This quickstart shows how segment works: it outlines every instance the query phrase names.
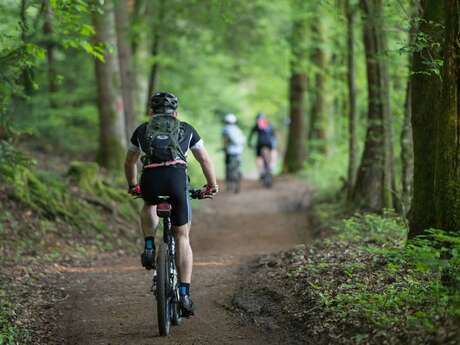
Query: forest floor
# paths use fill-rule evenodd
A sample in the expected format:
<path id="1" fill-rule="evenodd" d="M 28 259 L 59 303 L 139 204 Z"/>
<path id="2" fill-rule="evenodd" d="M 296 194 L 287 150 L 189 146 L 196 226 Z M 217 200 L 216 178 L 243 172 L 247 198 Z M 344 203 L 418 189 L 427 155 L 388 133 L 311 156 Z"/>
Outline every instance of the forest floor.
<path id="1" fill-rule="evenodd" d="M 234 294 L 244 282 L 248 263 L 259 255 L 285 250 L 310 241 L 306 210 L 310 195 L 305 183 L 294 178 L 282 177 L 277 179 L 272 189 L 262 189 L 256 181 L 246 181 L 239 196 L 222 192 L 213 201 L 203 201 L 194 214 L 194 224 L 192 232 L 192 244 L 195 256 L 192 295 L 197 307 L 196 315 L 179 327 L 172 329 L 172 336 L 159 339 L 153 298 L 150 292 L 151 272 L 145 271 L 140 265 L 138 256 L 105 255 L 92 262 L 68 263 L 64 265 L 53 265 L 48 268 L 54 286 L 61 296 L 54 310 L 57 326 L 49 343 L 66 344 L 184 344 L 298 344 L 300 339 L 288 328 L 277 325 L 275 319 L 260 318 L 259 322 L 253 323 L 241 318 L 239 309 L 234 307 L 235 301 Z M 256 324 L 264 324 L 262 328 Z"/>

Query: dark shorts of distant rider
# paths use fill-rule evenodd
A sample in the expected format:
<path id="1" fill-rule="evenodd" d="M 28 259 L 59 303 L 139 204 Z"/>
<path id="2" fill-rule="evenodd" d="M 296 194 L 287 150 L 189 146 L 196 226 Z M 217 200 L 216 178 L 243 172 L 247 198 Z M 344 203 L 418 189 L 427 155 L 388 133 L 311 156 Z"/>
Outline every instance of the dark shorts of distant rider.
<path id="1" fill-rule="evenodd" d="M 141 177 L 140 186 L 141 184 L 142 197 L 147 205 L 156 205 L 162 202 L 158 197 L 161 196 L 170 196 L 169 202 L 172 206 L 171 217 L 171 224 L 175 226 L 181 226 L 191 222 L 191 211 L 190 202 L 188 196 L 188 180 L 187 171 L 184 166 L 171 166 L 169 167 L 160 167 L 149 169 L 144 169 Z"/>
<path id="2" fill-rule="evenodd" d="M 259 143 L 261 144 L 257 144 L 256 149 L 256 153 L 257 157 L 262 157 L 262 149 L 265 148 L 269 149 L 270 151 L 273 150 L 273 144 L 271 143 Z"/>

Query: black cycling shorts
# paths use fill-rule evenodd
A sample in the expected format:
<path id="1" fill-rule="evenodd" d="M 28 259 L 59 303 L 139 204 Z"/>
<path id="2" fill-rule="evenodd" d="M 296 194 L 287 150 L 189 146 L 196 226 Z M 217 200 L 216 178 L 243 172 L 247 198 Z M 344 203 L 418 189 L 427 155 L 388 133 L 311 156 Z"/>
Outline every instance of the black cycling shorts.
<path id="1" fill-rule="evenodd" d="M 262 149 L 264 148 L 268 148 L 270 151 L 273 150 L 273 144 L 271 143 L 258 143 L 256 147 L 256 156 L 258 157 L 262 157 Z"/>
<path id="2" fill-rule="evenodd" d="M 155 205 L 162 202 L 158 197 L 161 196 L 170 196 L 169 202 L 172 206 L 171 217 L 171 224 L 177 226 L 185 225 L 191 221 L 191 208 L 190 201 L 188 197 L 188 177 L 186 167 L 177 165 L 179 166 L 160 167 L 143 170 L 140 184 L 143 198 L 146 204 Z"/>

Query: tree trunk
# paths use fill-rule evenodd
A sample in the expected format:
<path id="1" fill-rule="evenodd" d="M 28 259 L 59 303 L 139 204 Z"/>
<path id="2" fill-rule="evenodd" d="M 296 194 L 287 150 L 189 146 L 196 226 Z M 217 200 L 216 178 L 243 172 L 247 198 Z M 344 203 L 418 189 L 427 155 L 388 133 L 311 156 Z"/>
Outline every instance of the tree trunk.
<path id="1" fill-rule="evenodd" d="M 135 76 L 133 72 L 133 62 L 130 37 L 129 11 L 128 0 L 115 0 L 115 23 L 117 35 L 117 45 L 119 66 L 120 72 L 125 119 L 126 135 L 128 141 L 136 126 L 136 115 L 134 107 L 134 96 L 133 94 L 135 82 Z"/>
<path id="2" fill-rule="evenodd" d="M 348 143 L 349 150 L 348 155 L 348 177 L 347 181 L 348 185 L 347 194 L 347 198 L 348 202 L 351 202 L 353 189 L 355 185 L 357 169 L 358 168 L 357 145 L 357 105 L 356 92 L 355 69 L 355 50 L 354 46 L 355 34 L 354 30 L 355 20 L 355 9 L 350 4 L 350 0 L 346 0 L 347 33 L 347 79 L 349 99 L 348 118 L 348 130 L 349 134 Z"/>
<path id="3" fill-rule="evenodd" d="M 436 228 L 452 231 L 460 232 L 460 54 L 459 44 L 460 40 L 460 0 L 446 0 L 444 13 L 446 30 L 445 36 L 442 82 L 442 95 L 439 116 L 435 117 L 436 123 L 437 140 L 435 174 L 434 184 L 435 188 L 434 194 L 436 214 Z"/>
<path id="4" fill-rule="evenodd" d="M 123 108 L 123 103 L 120 91 L 120 86 L 119 73 L 115 53 L 106 51 L 104 58 L 105 62 L 96 59 L 95 66 L 97 85 L 100 126 L 98 161 L 100 165 L 110 170 L 117 170 L 121 169 L 124 158 L 126 145 L 126 135 Z M 104 45 L 115 46 L 114 18 L 113 13 L 113 5 L 112 1 L 105 1 L 103 7 L 103 13 L 94 12 L 95 43 Z"/>
<path id="5" fill-rule="evenodd" d="M 290 78 L 290 82 L 289 86 L 290 118 L 288 139 L 287 148 L 284 160 L 284 171 L 290 173 L 298 172 L 303 168 L 305 156 L 305 141 L 304 118 L 304 98 L 307 81 L 306 75 L 301 73 L 293 73 Z"/>
<path id="6" fill-rule="evenodd" d="M 291 38 L 291 48 L 292 52 L 291 61 L 291 73 L 289 87 L 289 108 L 290 120 L 287 147 L 284 159 L 284 171 L 290 173 L 297 172 L 303 168 L 305 156 L 305 140 L 304 111 L 305 108 L 304 101 L 307 84 L 306 68 L 305 63 L 308 51 L 305 45 L 307 30 L 307 25 L 305 18 L 301 17 L 294 20 Z"/>
<path id="7" fill-rule="evenodd" d="M 53 98 L 53 94 L 58 90 L 56 76 L 57 76 L 55 62 L 55 47 L 56 47 L 53 35 L 53 14 L 51 6 L 49 0 L 45 0 L 44 6 L 45 16 L 43 28 L 43 32 L 45 37 L 45 43 L 47 60 L 48 76 L 48 90 L 50 98 L 50 106 L 55 107 L 56 105 Z"/>
<path id="8" fill-rule="evenodd" d="M 159 53 L 160 41 L 160 32 L 162 20 L 163 21 L 165 0 L 160 0 L 158 6 L 156 18 L 158 24 L 152 26 L 153 30 L 152 35 L 153 39 L 151 49 L 151 56 L 154 60 L 150 68 L 147 99 L 146 110 L 147 115 L 150 111 L 150 97 L 154 92 L 157 86 L 158 80 L 158 73 L 160 65 L 157 58 Z"/>
<path id="9" fill-rule="evenodd" d="M 412 90 L 410 79 L 410 77 L 407 83 L 404 117 L 400 139 L 401 150 L 402 180 L 402 201 L 401 199 L 403 214 L 405 216 L 411 201 L 414 168 L 413 149 L 413 144 L 411 120 L 412 114 Z"/>
<path id="10" fill-rule="evenodd" d="M 324 48 L 324 29 L 321 16 L 318 16 L 313 22 L 312 28 L 313 40 L 316 45 L 313 52 L 313 60 L 316 72 L 315 73 L 314 102 L 312 108 L 309 137 L 312 142 L 315 149 L 324 154 L 327 154 L 328 150 L 327 141 L 328 118 L 326 82 L 327 57 Z M 316 10 L 320 12 L 320 7 Z"/>
<path id="11" fill-rule="evenodd" d="M 409 75 L 406 88 L 406 95 L 404 113 L 404 120 L 402 125 L 402 129 L 400 137 L 401 153 L 402 177 L 401 175 L 402 182 L 401 203 L 403 216 L 407 215 L 410 206 L 412 195 L 412 189 L 414 169 L 413 144 L 411 119 L 412 117 L 412 91 L 411 78 Z M 410 49 L 415 46 L 416 38 L 418 27 L 418 19 L 420 15 L 418 0 L 414 0 L 411 11 L 411 23 L 408 40 Z M 409 71 L 412 71 L 413 59 L 413 54 L 410 54 L 409 59 Z"/>
<path id="12" fill-rule="evenodd" d="M 26 95 L 31 95 L 34 90 L 34 85 L 33 70 L 31 66 L 27 66 L 22 68 L 21 74 L 24 91 Z M 28 31 L 27 13 L 26 15 L 27 7 L 27 0 L 21 0 L 20 13 L 19 12 L 20 19 L 21 35 L 21 39 L 24 45 L 28 43 L 27 33 Z"/>
<path id="13" fill-rule="evenodd" d="M 361 0 L 360 4 L 364 15 L 363 19 L 364 25 L 363 29 L 368 85 L 368 123 L 364 150 L 357 176 L 357 179 L 352 198 L 354 206 L 359 209 L 367 209 L 373 211 L 381 211 L 385 208 L 393 208 L 392 190 L 393 186 L 393 172 L 391 130 L 389 96 L 389 89 L 388 74 L 383 56 L 386 48 L 385 36 L 383 28 L 383 7 L 382 0 Z"/>
<path id="14" fill-rule="evenodd" d="M 423 49 L 414 52 L 411 77 L 412 99 L 412 121 L 414 152 L 414 163 L 413 196 L 409 215 L 410 227 L 409 237 L 412 237 L 422 233 L 425 229 L 435 226 L 434 182 L 435 178 L 436 151 L 435 147 L 436 139 L 436 133 L 434 117 L 440 110 L 441 88 L 441 77 L 429 70 L 430 66 L 426 63 L 441 59 L 441 52 L 436 43 L 442 43 L 444 33 L 440 26 L 444 24 L 444 8 L 443 1 L 433 0 L 423 0 L 421 4 L 422 17 L 420 23 L 419 32 L 431 39 L 433 44 L 425 44 Z"/>
<path id="15" fill-rule="evenodd" d="M 145 106 L 149 97 L 148 92 L 148 78 L 146 78 L 150 71 L 150 67 L 144 62 L 149 60 L 150 49 L 149 46 L 151 44 L 150 39 L 150 31 L 146 20 L 152 16 L 151 12 L 152 2 L 144 0 L 136 0 L 134 4 L 134 9 L 132 19 L 133 24 L 136 28 L 135 33 L 132 37 L 131 46 L 132 46 L 134 70 L 135 76 L 135 98 L 134 96 L 135 104 L 134 106 L 136 114 L 145 114 Z"/>

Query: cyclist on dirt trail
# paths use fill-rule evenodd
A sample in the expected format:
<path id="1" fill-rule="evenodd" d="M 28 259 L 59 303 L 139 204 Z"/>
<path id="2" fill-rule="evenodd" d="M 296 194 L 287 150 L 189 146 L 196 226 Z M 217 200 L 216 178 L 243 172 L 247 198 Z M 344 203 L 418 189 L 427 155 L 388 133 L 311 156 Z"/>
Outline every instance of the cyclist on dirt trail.
<path id="1" fill-rule="evenodd" d="M 257 136 L 256 147 L 256 163 L 260 178 L 262 178 L 266 172 L 264 167 L 267 166 L 269 170 L 270 174 L 276 155 L 276 139 L 275 132 L 272 126 L 263 112 L 259 112 L 256 117 L 256 122 L 254 126 L 251 130 L 248 140 L 248 146 L 253 147 L 252 141 L 252 137 L 256 134 Z M 264 156 L 262 155 L 266 148 L 269 153 Z M 264 160 L 266 160 L 266 164 L 264 164 Z"/>
<path id="2" fill-rule="evenodd" d="M 145 240 L 144 251 L 141 255 L 142 265 L 147 269 L 153 269 L 155 265 L 155 244 L 154 240 L 156 229 L 159 224 L 159 219 L 156 213 L 156 205 L 160 203 L 159 196 L 169 196 L 172 207 L 171 220 L 176 241 L 177 259 L 180 280 L 179 289 L 181 306 L 185 316 L 193 315 L 193 303 L 190 297 L 190 286 L 192 273 L 193 257 L 189 239 L 191 223 L 191 213 L 190 202 L 188 198 L 187 153 L 189 149 L 200 164 L 207 183 L 203 188 L 203 193 L 210 195 L 216 194 L 218 190 L 214 168 L 203 142 L 196 130 L 190 124 L 177 120 L 178 99 L 175 95 L 165 92 L 157 92 L 151 97 L 150 104 L 151 116 L 150 121 L 143 124 L 136 128 L 130 140 L 125 163 L 125 172 L 130 194 L 143 196 L 144 204 L 141 214 L 141 224 Z M 139 185 L 137 178 L 137 162 L 141 156 L 143 167 Z"/>
<path id="3" fill-rule="evenodd" d="M 234 114 L 230 113 L 224 116 L 224 121 L 225 125 L 222 131 L 223 142 L 225 155 L 226 176 L 227 182 L 231 173 L 230 169 L 231 167 L 231 163 L 235 159 L 238 163 L 238 171 L 240 168 L 241 160 L 241 156 L 243 152 L 246 139 L 243 133 L 237 124 L 237 118 Z"/>

